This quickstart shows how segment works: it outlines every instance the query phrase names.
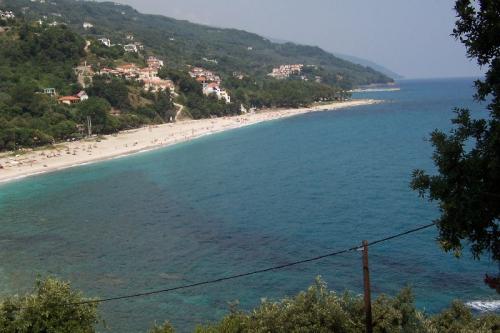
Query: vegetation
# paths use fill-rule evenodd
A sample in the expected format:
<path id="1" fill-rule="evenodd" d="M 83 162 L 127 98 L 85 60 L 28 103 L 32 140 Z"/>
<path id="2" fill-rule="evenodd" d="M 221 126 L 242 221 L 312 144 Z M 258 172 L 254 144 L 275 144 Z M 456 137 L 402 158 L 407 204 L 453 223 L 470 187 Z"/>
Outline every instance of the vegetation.
<path id="1" fill-rule="evenodd" d="M 294 297 L 275 302 L 266 300 L 258 307 L 250 312 L 245 312 L 233 307 L 228 315 L 219 322 L 195 328 L 195 333 L 287 332 L 319 333 L 323 332 L 364 333 L 364 321 L 363 298 L 348 293 L 340 294 L 329 291 L 325 283 L 318 278 L 312 286 Z M 21 297 L 8 297 L 0 300 L 0 331 L 7 333 L 53 332 L 75 332 L 88 333 L 97 331 L 96 325 L 100 322 L 96 303 L 85 303 L 81 294 L 72 290 L 69 284 L 52 279 L 37 282 L 34 292 Z M 451 307 L 436 315 L 430 316 L 416 310 L 410 289 L 404 289 L 399 295 L 392 297 L 381 295 L 373 302 L 374 332 L 387 333 L 397 332 L 430 333 L 438 332 L 443 333 L 493 333 L 500 331 L 500 315 L 493 314 L 480 316 L 474 316 L 462 303 L 454 302 Z M 174 328 L 168 321 L 161 325 L 154 325 L 149 333 L 175 333 Z"/>
<path id="2" fill-rule="evenodd" d="M 438 130 L 432 132 L 431 141 L 435 148 L 434 159 L 439 174 L 431 176 L 420 170 L 415 170 L 412 185 L 422 196 L 428 195 L 429 199 L 439 201 L 442 213 L 437 223 L 440 233 L 441 244 L 445 250 L 460 254 L 467 241 L 475 258 L 487 253 L 492 259 L 500 264 L 500 231 L 499 227 L 500 215 L 500 38 L 500 6 L 497 0 L 458 0 L 455 7 L 458 17 L 453 35 L 467 47 L 469 57 L 476 59 L 479 65 L 489 67 L 484 81 L 476 81 L 477 91 L 475 98 L 479 101 L 489 100 L 489 115 L 483 119 L 473 119 L 467 109 L 456 109 L 457 117 L 451 121 L 456 127 L 448 134 Z M 496 282 L 496 288 L 500 293 L 500 277 Z"/>
<path id="3" fill-rule="evenodd" d="M 95 331 L 95 327 L 99 320 L 96 304 L 77 304 L 84 300 L 81 294 L 73 290 L 68 283 L 63 282 L 53 279 L 46 280 L 37 282 L 34 292 L 21 297 L 16 296 L 4 298 L 0 302 L 0 331 L 6 333 L 26 333 L 45 332 L 60 333 L 87 333 Z"/>
<path id="4" fill-rule="evenodd" d="M 104 134 L 148 124 L 175 120 L 177 111 L 174 102 L 182 105 L 184 114 L 195 119 L 239 114 L 243 108 L 282 107 L 301 107 L 315 102 L 337 100 L 346 97 L 345 90 L 354 85 L 391 82 L 391 79 L 376 71 L 340 59 L 318 48 L 298 45 L 273 43 L 257 35 L 231 29 L 212 28 L 159 16 L 141 14 L 130 7 L 111 3 L 65 0 L 54 3 L 25 0 L 2 0 L 1 7 L 15 12 L 19 19 L 0 22 L 8 28 L 0 34 L 0 151 L 34 147 L 62 140 L 79 139 L 87 133 L 87 118 L 93 122 L 93 133 Z M 79 77 L 74 68 L 83 64 L 90 65 L 95 72 L 104 67 L 115 67 L 120 64 L 133 63 L 141 67 L 145 66 L 145 60 L 151 54 L 166 60 L 160 76 L 174 81 L 179 96 L 170 96 L 169 92 L 146 92 L 138 81 L 109 76 Z M 213 96 L 204 96 L 200 84 L 187 75 L 188 66 L 200 66 L 213 71 L 222 77 L 222 85 L 230 94 L 232 103 L 226 103 Z M 267 75 L 273 67 L 288 63 L 304 63 L 303 77 L 293 76 L 286 80 L 271 79 Z M 59 96 L 77 94 L 84 86 L 91 100 L 72 106 L 58 104 L 55 96 L 44 94 L 44 88 L 53 88 Z M 141 42 L 145 48 L 139 53 L 124 52 L 122 44 Z M 107 47 L 97 40 L 102 37 L 111 38 L 113 46 Z M 83 21 L 92 23 L 94 27 L 83 29 Z M 234 73 L 241 73 L 237 79 Z"/>
<path id="5" fill-rule="evenodd" d="M 272 302 L 265 300 L 260 306 L 249 313 L 234 310 L 218 323 L 197 328 L 195 333 L 240 332 L 287 332 L 320 333 L 325 332 L 360 333 L 365 332 L 365 317 L 362 297 L 346 293 L 340 295 L 328 290 L 326 284 L 318 278 L 315 284 L 292 298 L 286 298 L 278 302 Z M 421 312 L 416 310 L 413 297 L 410 289 L 405 289 L 394 298 L 383 295 L 379 296 L 372 305 L 373 315 L 373 326 L 374 332 L 384 333 L 401 332 L 424 333 L 438 332 L 443 333 L 461 332 L 465 333 L 496 332 L 500 327 L 500 316 L 493 315 L 474 317 L 463 304 L 456 302 L 450 308 L 435 316 L 428 316 Z"/>
<path id="6" fill-rule="evenodd" d="M 111 133 L 124 129 L 133 128 L 144 124 L 168 121 L 175 112 L 169 93 L 165 92 L 151 93 L 141 97 L 138 91 L 143 89 L 118 78 L 95 77 L 87 91 L 91 97 L 88 101 L 72 106 L 59 104 L 55 97 L 44 93 L 44 88 L 54 88 L 59 95 L 74 95 L 82 89 L 77 80 L 74 69 L 87 55 L 84 50 L 85 40 L 65 26 L 30 25 L 22 21 L 13 22 L 9 32 L 0 36 L 0 151 L 27 148 L 54 143 L 55 141 L 79 138 L 86 132 L 87 117 L 91 117 L 94 133 L 101 134 Z M 143 100 L 141 105 L 133 105 L 130 95 Z M 119 110 L 119 114 L 111 115 L 112 108 Z M 97 56 L 91 53 L 89 58 Z"/>
<path id="7" fill-rule="evenodd" d="M 131 7 L 110 2 L 101 3 L 97 2 L 66 0 L 57 1 L 57 8 L 47 3 L 32 2 L 28 0 L 3 0 L 4 6 L 20 14 L 23 7 L 29 7 L 29 11 L 25 11 L 25 17 L 29 20 L 37 20 L 46 15 L 48 21 L 64 22 L 77 32 L 92 38 L 107 37 L 115 44 L 127 44 L 131 42 L 126 36 L 132 34 L 135 40 L 144 44 L 146 53 L 154 54 L 166 60 L 167 67 L 185 70 L 186 65 L 200 66 L 221 73 L 224 80 L 237 70 L 261 79 L 274 67 L 281 64 L 296 63 L 318 66 L 316 74 L 324 76 L 324 82 L 345 88 L 364 84 L 393 82 L 390 78 L 370 68 L 354 64 L 336 57 L 318 47 L 304 46 L 291 43 L 274 43 L 258 35 L 239 30 L 214 28 L 161 16 L 141 14 Z M 92 23 L 94 27 L 85 31 L 82 26 L 84 21 Z M 217 63 L 209 62 L 216 59 Z"/>

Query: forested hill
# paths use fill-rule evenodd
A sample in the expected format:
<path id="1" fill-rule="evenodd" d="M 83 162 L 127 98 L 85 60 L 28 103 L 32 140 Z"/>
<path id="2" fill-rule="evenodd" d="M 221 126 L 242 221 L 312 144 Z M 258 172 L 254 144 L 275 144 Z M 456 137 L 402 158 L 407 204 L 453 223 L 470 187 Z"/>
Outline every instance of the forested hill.
<path id="1" fill-rule="evenodd" d="M 150 52 L 165 59 L 166 65 L 175 68 L 181 68 L 187 64 L 200 66 L 217 71 L 225 77 L 235 72 L 241 72 L 263 77 L 275 67 L 282 64 L 297 63 L 317 66 L 316 74 L 322 77 L 324 83 L 335 85 L 344 88 L 350 88 L 354 85 L 362 85 L 374 83 L 387 83 L 393 81 L 389 77 L 372 69 L 343 60 L 317 47 L 306 46 L 289 43 L 274 43 L 258 35 L 239 30 L 215 28 L 157 15 L 144 15 L 129 6 L 108 2 L 98 2 L 67 0 L 0 0 L 0 6 L 21 14 L 27 19 L 34 20 L 43 19 L 48 22 L 66 23 L 74 30 L 86 36 L 110 38 L 113 43 L 128 43 L 126 35 L 134 35 L 134 40 L 144 44 L 146 52 Z M 89 29 L 83 29 L 83 22 L 91 23 L 93 27 Z"/>

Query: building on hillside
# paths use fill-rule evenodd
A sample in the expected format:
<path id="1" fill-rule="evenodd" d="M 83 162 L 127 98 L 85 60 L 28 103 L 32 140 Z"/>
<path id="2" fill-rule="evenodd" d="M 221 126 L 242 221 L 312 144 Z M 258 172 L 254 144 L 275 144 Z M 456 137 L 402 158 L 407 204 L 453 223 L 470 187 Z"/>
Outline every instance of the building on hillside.
<path id="1" fill-rule="evenodd" d="M 104 67 L 99 70 L 99 75 L 109 75 L 116 76 L 120 75 L 120 72 L 115 69 Z"/>
<path id="2" fill-rule="evenodd" d="M 0 10 L 0 19 L 6 20 L 9 19 L 15 19 L 15 14 L 11 11 L 4 11 Z"/>
<path id="3" fill-rule="evenodd" d="M 83 28 L 86 30 L 93 28 L 95 26 L 91 23 L 87 22 L 83 22 Z"/>
<path id="4" fill-rule="evenodd" d="M 111 43 L 110 39 L 106 38 L 100 38 L 97 40 L 107 47 L 111 47 Z"/>
<path id="5" fill-rule="evenodd" d="M 164 91 L 168 91 L 173 94 L 174 92 L 175 94 L 175 87 L 174 83 L 170 80 L 165 80 L 158 78 L 154 78 L 150 79 L 144 79 L 142 80 L 144 84 L 144 90 L 149 91 L 157 92 L 162 90 Z"/>
<path id="6" fill-rule="evenodd" d="M 133 41 L 134 40 L 134 36 L 131 34 L 127 34 L 126 36 L 126 40 Z"/>
<path id="7" fill-rule="evenodd" d="M 198 67 L 194 67 L 189 71 L 189 75 L 193 78 L 196 79 L 200 78 L 203 82 L 198 81 L 198 82 L 203 83 L 215 82 L 219 84 L 221 83 L 221 81 L 220 77 L 211 71 Z"/>
<path id="8" fill-rule="evenodd" d="M 283 79 L 288 78 L 292 75 L 300 75 L 304 66 L 303 64 L 289 64 L 285 65 L 281 65 L 280 67 L 274 68 L 273 68 L 272 72 L 267 75 L 277 79 Z"/>
<path id="9" fill-rule="evenodd" d="M 216 64 L 218 64 L 218 61 L 215 59 L 209 59 L 205 57 L 204 57 L 201 59 L 207 62 L 210 62 Z"/>
<path id="10" fill-rule="evenodd" d="M 79 103 L 81 101 L 79 97 L 75 96 L 63 96 L 59 98 L 58 97 L 58 102 L 61 104 L 71 105 Z"/>
<path id="11" fill-rule="evenodd" d="M 203 85 L 203 84 L 207 83 L 208 80 L 207 79 L 205 76 L 200 76 L 196 78 L 196 81 L 201 84 Z"/>
<path id="12" fill-rule="evenodd" d="M 81 102 L 88 100 L 89 98 L 89 97 L 86 92 L 82 90 L 82 92 L 81 90 L 78 94 L 74 95 L 79 98 Z"/>
<path id="13" fill-rule="evenodd" d="M 155 68 L 151 67 L 145 67 L 147 68 L 142 68 L 137 71 L 139 80 L 148 79 L 153 79 L 157 78 L 158 74 L 158 72 Z"/>
<path id="14" fill-rule="evenodd" d="M 130 52 L 137 53 L 138 51 L 138 49 L 136 45 L 134 44 L 128 44 L 123 46 L 125 52 Z"/>
<path id="15" fill-rule="evenodd" d="M 245 74 L 241 72 L 236 71 L 234 72 L 233 73 L 233 77 L 239 79 L 239 80 L 243 80 L 245 78 Z"/>
<path id="16" fill-rule="evenodd" d="M 223 100 L 227 103 L 231 103 L 231 100 L 229 94 L 223 89 L 221 89 L 218 83 L 213 82 L 211 83 L 207 83 L 203 85 L 203 91 L 204 95 L 208 96 L 214 94 L 216 95 L 219 100 Z"/>
<path id="17" fill-rule="evenodd" d="M 149 56 L 147 60 L 148 67 L 156 69 L 161 69 L 159 68 L 163 67 L 164 63 L 163 61 L 153 56 Z"/>
<path id="18" fill-rule="evenodd" d="M 130 63 L 128 64 L 124 64 L 116 67 L 116 70 L 121 73 L 124 74 L 131 74 L 136 73 L 136 72 L 138 69 L 137 65 L 133 64 L 134 63 Z"/>
<path id="19" fill-rule="evenodd" d="M 44 94 L 51 96 L 56 96 L 56 89 L 54 88 L 44 88 L 43 91 Z"/>

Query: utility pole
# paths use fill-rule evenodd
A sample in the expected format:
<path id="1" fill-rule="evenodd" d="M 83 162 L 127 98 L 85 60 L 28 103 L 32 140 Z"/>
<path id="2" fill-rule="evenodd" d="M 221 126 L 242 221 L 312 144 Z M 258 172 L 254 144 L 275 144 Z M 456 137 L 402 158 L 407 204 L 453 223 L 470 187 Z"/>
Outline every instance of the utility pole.
<path id="1" fill-rule="evenodd" d="M 366 317 L 365 321 L 366 327 L 366 333 L 372 333 L 373 331 L 372 313 L 371 304 L 371 299 L 370 282 L 369 273 L 368 250 L 368 241 L 364 240 L 362 244 L 363 244 L 363 267 L 364 289 L 364 304 Z"/>

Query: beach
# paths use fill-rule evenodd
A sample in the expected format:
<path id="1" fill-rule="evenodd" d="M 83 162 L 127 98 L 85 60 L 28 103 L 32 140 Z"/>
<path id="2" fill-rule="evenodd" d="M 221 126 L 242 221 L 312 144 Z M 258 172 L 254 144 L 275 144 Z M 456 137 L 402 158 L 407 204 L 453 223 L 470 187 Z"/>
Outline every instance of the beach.
<path id="1" fill-rule="evenodd" d="M 51 147 L 20 152 L 7 152 L 0 154 L 0 182 L 6 182 L 30 176 L 64 169 L 84 164 L 92 163 L 188 141 L 208 135 L 272 120 L 295 116 L 311 112 L 330 111 L 351 107 L 374 104 L 381 101 L 370 99 L 362 99 L 315 106 L 306 108 L 261 110 L 256 112 L 235 116 L 196 120 L 188 120 L 158 125 L 154 125 L 121 132 L 116 134 L 90 138 L 83 140 L 59 143 Z"/>

